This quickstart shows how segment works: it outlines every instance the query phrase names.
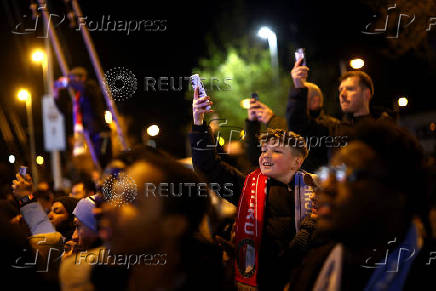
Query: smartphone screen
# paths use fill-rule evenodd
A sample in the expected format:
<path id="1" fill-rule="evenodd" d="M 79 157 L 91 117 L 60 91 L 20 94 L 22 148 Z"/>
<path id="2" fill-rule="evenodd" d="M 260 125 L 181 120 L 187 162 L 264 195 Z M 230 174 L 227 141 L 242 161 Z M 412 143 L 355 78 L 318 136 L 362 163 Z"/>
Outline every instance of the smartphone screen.
<path id="1" fill-rule="evenodd" d="M 301 66 L 306 66 L 306 64 L 305 49 L 303 48 L 298 48 L 295 52 L 295 62 L 297 62 L 301 59 L 303 59 L 302 64 L 301 62 Z"/>

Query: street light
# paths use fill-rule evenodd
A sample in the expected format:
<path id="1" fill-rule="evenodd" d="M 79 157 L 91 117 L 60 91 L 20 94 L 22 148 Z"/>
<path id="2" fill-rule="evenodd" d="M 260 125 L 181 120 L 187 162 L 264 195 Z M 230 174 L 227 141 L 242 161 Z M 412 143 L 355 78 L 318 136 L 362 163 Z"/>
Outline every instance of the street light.
<path id="1" fill-rule="evenodd" d="M 400 97 L 398 100 L 398 105 L 401 107 L 406 107 L 408 104 L 408 99 L 405 97 Z"/>
<path id="2" fill-rule="evenodd" d="M 36 163 L 39 165 L 43 165 L 44 163 L 44 158 L 41 156 L 37 156 L 36 159 Z"/>
<path id="3" fill-rule="evenodd" d="M 148 135 L 153 137 L 154 136 L 158 135 L 159 133 L 159 127 L 156 125 L 152 125 L 147 128 L 147 133 Z"/>
<path id="4" fill-rule="evenodd" d="M 350 66 L 354 69 L 361 69 L 364 65 L 364 60 L 359 58 L 354 59 L 350 60 L 349 65 L 350 63 Z"/>
<path id="5" fill-rule="evenodd" d="M 24 88 L 20 88 L 17 93 L 17 96 L 20 101 L 25 101 L 26 103 L 26 112 L 29 132 L 30 142 L 30 158 L 32 170 L 32 175 L 33 181 L 36 185 L 38 182 L 38 174 L 36 166 L 34 157 L 35 151 L 35 139 L 33 122 L 32 105 L 32 99 L 31 94 L 28 89 Z"/>
<path id="6" fill-rule="evenodd" d="M 14 164 L 15 162 L 15 156 L 13 155 L 9 155 L 8 159 L 9 161 L 9 163 Z"/>
<path id="7" fill-rule="evenodd" d="M 30 92 L 26 89 L 24 88 L 22 88 L 18 90 L 17 94 L 17 98 L 21 101 L 26 101 L 31 98 Z"/>
<path id="8" fill-rule="evenodd" d="M 278 65 L 277 44 L 277 39 L 276 35 L 270 28 L 266 26 L 262 26 L 259 30 L 257 34 L 260 38 L 269 40 L 268 41 L 268 42 L 271 58 L 271 63 L 273 70 L 274 78 L 278 83 Z"/>
<path id="9" fill-rule="evenodd" d="M 34 49 L 32 52 L 31 56 L 32 62 L 37 63 L 42 63 L 46 60 L 45 53 L 42 49 Z"/>

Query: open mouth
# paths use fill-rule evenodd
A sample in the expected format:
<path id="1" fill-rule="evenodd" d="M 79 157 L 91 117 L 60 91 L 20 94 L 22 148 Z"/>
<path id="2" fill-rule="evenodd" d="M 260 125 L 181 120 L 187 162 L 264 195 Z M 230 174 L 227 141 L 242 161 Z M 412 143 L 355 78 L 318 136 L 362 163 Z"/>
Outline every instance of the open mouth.
<path id="1" fill-rule="evenodd" d="M 264 162 L 262 165 L 265 167 L 272 167 L 273 165 L 273 163 L 269 162 Z"/>

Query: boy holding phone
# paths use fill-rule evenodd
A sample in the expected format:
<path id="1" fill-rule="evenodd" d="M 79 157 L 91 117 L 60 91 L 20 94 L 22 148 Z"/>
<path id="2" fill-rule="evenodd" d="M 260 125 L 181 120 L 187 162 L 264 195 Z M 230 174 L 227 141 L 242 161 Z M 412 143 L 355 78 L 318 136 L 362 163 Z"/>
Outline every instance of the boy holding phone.
<path id="1" fill-rule="evenodd" d="M 246 177 L 235 168 L 222 161 L 213 146 L 215 142 L 208 127 L 204 122 L 204 114 L 212 111 L 209 107 L 213 104 L 208 96 L 199 97 L 198 88 L 194 92 L 193 109 L 193 117 L 194 123 L 190 137 L 192 149 L 192 157 L 194 169 L 205 177 L 208 182 L 217 184 L 221 187 L 225 185 L 232 190 L 232 195 L 224 198 L 238 207 L 238 214 L 236 220 L 235 259 L 235 277 L 238 289 L 251 290 L 282 290 L 292 267 L 298 264 L 304 254 L 314 228 L 311 199 L 313 195 L 312 187 L 313 181 L 310 174 L 299 170 L 307 154 L 307 149 L 304 139 L 295 133 L 279 129 L 270 131 L 261 137 L 262 152 L 258 161 L 259 168 Z"/>

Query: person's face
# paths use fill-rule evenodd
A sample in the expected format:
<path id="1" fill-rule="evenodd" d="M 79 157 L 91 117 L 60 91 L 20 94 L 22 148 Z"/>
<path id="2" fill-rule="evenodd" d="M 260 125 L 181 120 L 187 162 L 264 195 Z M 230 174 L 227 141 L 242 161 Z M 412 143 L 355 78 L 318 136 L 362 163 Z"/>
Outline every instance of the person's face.
<path id="1" fill-rule="evenodd" d="M 284 183 L 290 183 L 287 180 L 291 178 L 291 173 L 297 171 L 300 167 L 302 163 L 302 157 L 294 154 L 291 149 L 287 144 L 286 146 L 280 145 L 277 141 L 271 140 L 267 143 L 263 142 L 261 148 L 261 154 L 259 158 L 259 166 L 261 170 L 262 174 L 275 179 Z"/>
<path id="2" fill-rule="evenodd" d="M 362 109 L 365 105 L 365 99 L 369 99 L 369 92 L 368 94 L 369 89 L 361 87 L 359 83 L 359 77 L 348 77 L 341 82 L 339 88 L 339 100 L 342 111 L 348 113 L 352 113 L 357 112 Z"/>
<path id="3" fill-rule="evenodd" d="M 87 196 L 84 190 L 84 186 L 83 183 L 79 183 L 72 186 L 72 190 L 69 196 L 77 199 L 81 199 Z"/>
<path id="4" fill-rule="evenodd" d="M 163 211 L 162 198 L 157 194 L 155 195 L 151 192 L 146 192 L 144 188 L 146 183 L 152 183 L 157 186 L 160 178 L 160 171 L 155 169 L 150 164 L 143 162 L 134 164 L 126 174 L 136 182 L 138 194 L 134 202 L 135 205 L 129 204 L 125 204 L 120 207 L 113 206 L 109 203 L 105 203 L 103 209 L 103 216 L 101 222 L 103 234 L 102 237 L 114 252 L 125 253 L 140 253 L 146 251 L 154 251 L 159 249 L 165 240 L 164 232 L 165 224 L 165 218 Z"/>
<path id="5" fill-rule="evenodd" d="M 77 243 L 79 248 L 84 249 L 89 249 L 92 245 L 98 238 L 98 233 L 88 227 L 75 217 L 74 222 L 76 228 L 72 236 L 72 240 L 76 243 Z"/>
<path id="6" fill-rule="evenodd" d="M 367 176 L 357 176 L 357 168 L 362 174 L 362 171 L 369 170 L 371 163 L 376 163 L 375 154 L 373 150 L 365 144 L 358 142 L 351 142 L 348 146 L 344 147 L 332 160 L 331 167 L 337 167 L 336 173 L 330 173 L 321 183 L 318 214 L 319 218 L 318 224 L 319 230 L 329 232 L 341 241 L 347 241 L 362 242 L 372 237 L 367 233 L 374 229 L 383 229 L 386 216 L 392 214 L 392 208 L 395 203 L 389 195 L 383 189 L 382 182 Z"/>
<path id="7" fill-rule="evenodd" d="M 321 101 L 321 96 L 318 95 L 318 94 L 314 94 L 307 99 L 307 101 L 308 107 L 310 111 L 320 110 L 322 106 Z"/>
<path id="8" fill-rule="evenodd" d="M 65 221 L 68 220 L 68 214 L 63 204 L 59 202 L 54 202 L 48 215 L 48 217 L 52 224 L 57 228 Z"/>

